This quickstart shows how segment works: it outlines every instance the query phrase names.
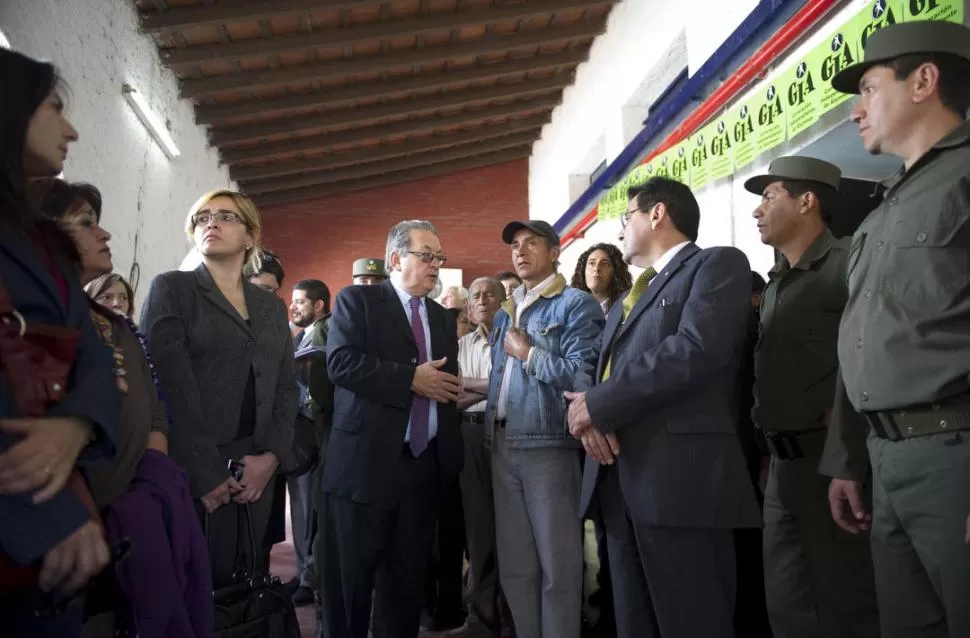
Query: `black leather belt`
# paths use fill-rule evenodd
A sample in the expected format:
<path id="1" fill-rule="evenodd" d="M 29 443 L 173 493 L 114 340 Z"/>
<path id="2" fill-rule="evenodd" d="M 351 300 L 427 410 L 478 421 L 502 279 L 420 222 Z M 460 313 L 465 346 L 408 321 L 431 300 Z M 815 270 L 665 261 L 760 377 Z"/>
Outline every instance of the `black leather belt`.
<path id="1" fill-rule="evenodd" d="M 867 420 L 875 435 L 881 438 L 894 441 L 955 431 L 970 430 L 970 407 L 959 408 L 934 405 L 923 409 L 880 412 L 865 412 L 862 416 Z"/>
<path id="2" fill-rule="evenodd" d="M 495 424 L 497 428 L 505 428 L 507 423 L 506 419 L 495 419 Z"/>
<path id="3" fill-rule="evenodd" d="M 460 419 L 462 423 L 468 423 L 480 425 L 484 424 L 484 412 L 462 412 Z"/>
<path id="4" fill-rule="evenodd" d="M 783 460 L 791 460 L 821 455 L 824 448 L 827 428 L 787 432 L 763 432 L 770 456 Z"/>

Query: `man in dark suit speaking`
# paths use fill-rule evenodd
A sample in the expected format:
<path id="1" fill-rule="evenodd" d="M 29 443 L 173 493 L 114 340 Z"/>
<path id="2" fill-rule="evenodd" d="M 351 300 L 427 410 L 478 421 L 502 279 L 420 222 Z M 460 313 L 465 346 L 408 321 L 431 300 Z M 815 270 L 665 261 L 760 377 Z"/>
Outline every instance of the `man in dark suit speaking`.
<path id="1" fill-rule="evenodd" d="M 733 528 L 760 526 L 760 518 L 737 434 L 737 380 L 750 307 L 750 268 L 745 255 L 733 247 L 700 249 L 695 245 L 700 217 L 698 204 L 687 186 L 665 178 L 652 178 L 643 187 L 631 188 L 620 237 L 626 262 L 645 269 L 625 298 L 611 308 L 604 332 L 596 385 L 586 393 L 565 393 L 570 403 L 568 418 L 571 433 L 582 441 L 587 452 L 580 512 L 583 513 L 596 489 L 605 519 L 619 638 L 732 638 L 736 582 Z"/>
<path id="2" fill-rule="evenodd" d="M 333 424 L 323 463 L 320 537 L 323 634 L 327 638 L 367 638 L 373 593 L 373 638 L 414 638 L 418 635 L 426 568 L 434 533 L 440 487 L 456 481 L 464 456 L 455 403 L 459 392 L 456 323 L 442 307 L 426 297 L 436 284 L 439 267 L 446 262 L 434 225 L 424 221 L 404 221 L 393 227 L 388 236 L 386 255 L 390 278 L 378 286 L 347 286 L 337 296 L 330 321 L 327 347 L 329 375 L 335 387 Z"/>

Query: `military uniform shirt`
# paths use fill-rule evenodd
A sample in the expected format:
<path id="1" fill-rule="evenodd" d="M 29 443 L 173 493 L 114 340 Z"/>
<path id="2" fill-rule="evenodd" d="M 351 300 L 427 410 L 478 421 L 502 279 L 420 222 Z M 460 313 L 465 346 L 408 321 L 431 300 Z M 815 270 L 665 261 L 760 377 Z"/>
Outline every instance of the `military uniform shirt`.
<path id="1" fill-rule="evenodd" d="M 839 359 L 848 399 L 859 411 L 887 411 L 919 406 L 970 392 L 970 223 L 970 123 L 964 123 L 934 146 L 907 171 L 901 171 L 888 181 L 884 201 L 865 219 L 853 237 L 848 259 L 848 298 L 839 333 Z"/>
<path id="2" fill-rule="evenodd" d="M 845 272 L 849 240 L 837 240 L 827 228 L 812 243 L 793 268 L 784 257 L 769 273 L 769 282 L 762 297 L 760 333 L 755 350 L 755 401 L 753 416 L 755 424 L 766 432 L 807 430 L 826 427 L 825 415 L 832 407 L 838 365 L 837 344 L 839 324 L 846 298 Z"/>

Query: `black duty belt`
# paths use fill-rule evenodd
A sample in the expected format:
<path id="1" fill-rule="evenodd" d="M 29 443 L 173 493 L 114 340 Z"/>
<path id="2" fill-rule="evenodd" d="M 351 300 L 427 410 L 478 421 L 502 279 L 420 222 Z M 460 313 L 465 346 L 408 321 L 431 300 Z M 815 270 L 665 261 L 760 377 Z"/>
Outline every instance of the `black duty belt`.
<path id="1" fill-rule="evenodd" d="M 871 426 L 875 435 L 881 438 L 894 441 L 955 431 L 970 430 L 970 406 L 950 407 L 935 405 L 926 408 L 881 412 L 866 412 L 862 414 Z"/>
<path id="2" fill-rule="evenodd" d="M 484 412 L 463 412 L 460 419 L 462 423 L 468 423 L 473 424 L 480 425 L 484 424 Z"/>
<path id="3" fill-rule="evenodd" d="M 822 453 L 825 443 L 827 428 L 785 432 L 763 432 L 770 456 L 783 460 L 790 460 L 818 456 Z"/>

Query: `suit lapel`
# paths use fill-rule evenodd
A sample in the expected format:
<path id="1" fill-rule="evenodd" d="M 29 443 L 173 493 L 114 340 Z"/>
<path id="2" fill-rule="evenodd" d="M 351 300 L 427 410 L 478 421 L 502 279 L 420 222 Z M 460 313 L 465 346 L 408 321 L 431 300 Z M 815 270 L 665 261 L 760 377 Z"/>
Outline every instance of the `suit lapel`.
<path id="1" fill-rule="evenodd" d="M 621 323 L 622 315 L 622 300 L 625 295 L 615 301 L 612 305 L 607 316 L 602 339 L 596 379 L 600 380 L 603 376 L 604 369 L 612 351 L 612 344 L 616 336 Z"/>
<path id="2" fill-rule="evenodd" d="M 204 264 L 196 268 L 195 275 L 205 298 L 211 303 L 228 316 L 248 334 L 252 335 L 253 331 L 250 326 L 216 286 Z M 252 296 L 246 292 L 246 301 L 250 314 L 251 322 L 254 316 L 254 309 L 251 303 Z"/>
<path id="3" fill-rule="evenodd" d="M 430 299 L 425 299 L 426 308 L 428 312 L 429 324 L 431 335 L 431 359 L 438 359 L 445 355 L 448 350 L 445 338 L 445 328 L 444 315 L 438 305 L 432 303 Z"/>
<path id="4" fill-rule="evenodd" d="M 384 293 L 383 300 L 389 313 L 394 319 L 392 323 L 416 350 L 417 346 L 411 326 L 398 294 L 392 283 L 388 280 L 381 284 Z"/>
<path id="5" fill-rule="evenodd" d="M 35 247 L 34 243 L 25 233 L 8 225 L 3 225 L 0 229 L 0 247 L 22 266 L 23 270 L 33 278 L 62 311 L 66 313 L 67 309 L 47 265 L 38 253 L 39 248 Z M 70 267 L 65 270 L 62 260 L 55 259 L 67 279 L 70 275 Z"/>
<path id="6" fill-rule="evenodd" d="M 244 291 L 248 312 L 249 310 L 250 318 L 249 324 L 252 332 L 256 337 L 269 325 L 274 309 L 273 303 L 283 303 L 276 298 L 268 299 L 263 295 L 259 294 L 259 289 L 254 285 L 244 282 Z"/>
<path id="7" fill-rule="evenodd" d="M 699 248 L 692 243 L 680 250 L 667 266 L 651 282 L 646 291 L 637 302 L 619 331 L 617 338 L 620 338 L 644 311 L 652 306 L 657 297 L 673 276 L 682 266 L 684 262 L 698 252 Z"/>

